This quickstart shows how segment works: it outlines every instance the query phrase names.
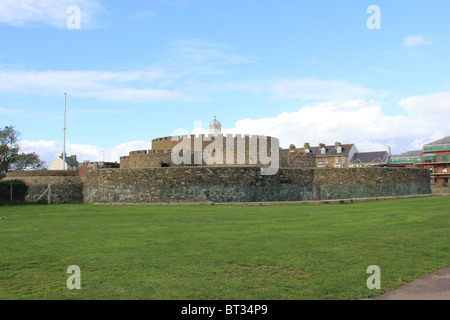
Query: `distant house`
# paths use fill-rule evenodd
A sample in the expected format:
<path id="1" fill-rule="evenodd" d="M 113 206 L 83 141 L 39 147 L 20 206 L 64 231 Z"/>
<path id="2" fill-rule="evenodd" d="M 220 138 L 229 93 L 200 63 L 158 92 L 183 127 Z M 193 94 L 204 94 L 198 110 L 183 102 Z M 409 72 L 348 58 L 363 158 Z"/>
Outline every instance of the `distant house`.
<path id="1" fill-rule="evenodd" d="M 391 155 L 391 156 L 388 162 L 389 166 L 393 166 L 410 167 L 414 167 L 421 163 L 421 150 L 412 150 L 401 154 Z"/>
<path id="2" fill-rule="evenodd" d="M 76 155 L 73 155 L 65 158 L 66 162 L 65 169 L 64 166 L 63 155 L 59 157 L 50 164 L 49 169 L 50 170 L 68 170 L 73 171 L 78 169 L 79 162 L 77 160 Z"/>
<path id="3" fill-rule="evenodd" d="M 306 143 L 303 149 L 305 153 L 314 153 L 316 160 L 316 166 L 320 168 L 327 167 L 341 168 L 348 167 L 349 162 L 358 151 L 354 144 L 342 144 L 336 141 L 334 145 L 326 145 L 321 143 L 316 147 L 311 147 Z"/>
<path id="4" fill-rule="evenodd" d="M 359 152 L 355 153 L 349 163 L 348 167 L 367 167 L 387 165 L 388 163 L 390 154 L 389 151 L 376 151 L 372 152 Z"/>

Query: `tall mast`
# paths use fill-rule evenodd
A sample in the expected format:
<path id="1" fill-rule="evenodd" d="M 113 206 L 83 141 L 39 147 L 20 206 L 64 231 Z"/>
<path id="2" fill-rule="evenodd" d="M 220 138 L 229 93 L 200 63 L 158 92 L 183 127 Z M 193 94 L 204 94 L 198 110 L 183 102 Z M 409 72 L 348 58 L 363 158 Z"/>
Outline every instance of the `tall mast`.
<path id="1" fill-rule="evenodd" d="M 66 99 L 67 93 L 64 93 L 65 98 L 64 109 L 64 139 L 63 156 L 63 170 L 66 170 Z"/>

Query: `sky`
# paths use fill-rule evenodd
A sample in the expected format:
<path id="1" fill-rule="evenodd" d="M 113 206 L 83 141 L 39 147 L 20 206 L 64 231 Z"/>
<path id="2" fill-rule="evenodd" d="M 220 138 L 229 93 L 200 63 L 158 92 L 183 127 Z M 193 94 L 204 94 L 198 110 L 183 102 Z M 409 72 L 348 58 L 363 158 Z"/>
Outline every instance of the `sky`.
<path id="1" fill-rule="evenodd" d="M 278 138 L 281 146 L 312 144 L 354 143 L 360 152 L 385 150 L 389 146 L 393 154 L 420 149 L 422 145 L 450 134 L 450 1 L 360 0 L 132 0 L 0 0 L 0 127 L 13 126 L 21 133 L 22 152 L 36 152 L 48 165 L 62 152 L 64 143 L 64 105 L 67 109 L 66 149 L 68 155 L 77 155 L 78 161 L 117 161 L 131 151 L 150 149 L 152 139 L 183 133 L 208 133 L 210 121 L 216 116 L 221 123 L 223 133 L 267 135 Z"/>

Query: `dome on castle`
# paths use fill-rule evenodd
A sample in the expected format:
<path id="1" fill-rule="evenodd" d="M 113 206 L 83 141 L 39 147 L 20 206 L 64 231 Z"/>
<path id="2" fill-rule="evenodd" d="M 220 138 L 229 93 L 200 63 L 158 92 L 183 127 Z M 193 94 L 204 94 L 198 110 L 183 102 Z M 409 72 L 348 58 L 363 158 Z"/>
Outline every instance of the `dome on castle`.
<path id="1" fill-rule="evenodd" d="M 220 134 L 221 132 L 221 123 L 216 119 L 216 115 L 212 121 L 211 121 L 209 126 L 210 128 L 210 134 Z"/>

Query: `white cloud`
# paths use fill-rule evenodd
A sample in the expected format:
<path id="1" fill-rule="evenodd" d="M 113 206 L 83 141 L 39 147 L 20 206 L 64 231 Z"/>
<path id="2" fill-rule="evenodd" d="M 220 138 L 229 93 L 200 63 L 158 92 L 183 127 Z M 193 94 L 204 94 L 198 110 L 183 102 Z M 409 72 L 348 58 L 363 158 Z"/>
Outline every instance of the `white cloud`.
<path id="1" fill-rule="evenodd" d="M 409 113 L 418 115 L 422 118 L 440 118 L 444 115 L 447 115 L 446 120 L 450 119 L 448 114 L 450 110 L 450 91 L 446 92 L 441 92 L 428 94 L 420 96 L 415 96 L 406 98 L 399 101 L 399 105 L 403 108 Z"/>
<path id="2" fill-rule="evenodd" d="M 16 92 L 21 93 L 54 96 L 67 92 L 74 96 L 87 97 L 110 101 L 128 101 L 133 102 L 171 100 L 184 101 L 204 101 L 204 98 L 190 94 L 178 89 L 174 90 L 158 88 L 160 81 L 169 77 L 161 70 L 144 70 L 140 71 L 108 72 L 109 71 L 8 71 L 4 72 L 0 71 L 0 92 Z"/>
<path id="3" fill-rule="evenodd" d="M 286 100 L 290 99 L 307 100 L 342 100 L 357 99 L 368 96 L 374 93 L 373 91 L 350 83 L 343 80 L 319 80 L 313 78 L 309 79 L 297 79 L 276 81 L 272 86 L 270 90 L 272 98 Z"/>
<path id="4" fill-rule="evenodd" d="M 428 40 L 427 40 L 421 35 L 412 35 L 403 39 L 403 46 L 406 47 L 414 47 L 430 45 L 432 42 Z"/>
<path id="5" fill-rule="evenodd" d="M 176 53 L 176 55 L 184 61 L 189 61 L 192 63 L 204 63 L 218 65 L 249 63 L 254 62 L 256 58 L 254 57 L 246 57 L 232 53 L 233 49 L 229 46 L 224 44 L 210 42 L 197 39 L 191 39 L 187 40 L 182 40 L 172 41 L 172 46 Z"/>
<path id="6" fill-rule="evenodd" d="M 121 156 L 125 156 L 129 154 L 130 151 L 139 150 L 147 150 L 151 149 L 151 141 L 132 141 L 130 142 L 126 142 L 110 148 L 103 148 L 99 146 L 83 144 L 76 144 L 68 143 L 66 146 L 66 153 L 68 156 L 72 155 L 76 155 L 79 162 L 83 162 L 84 160 L 99 161 L 108 161 L 110 162 L 119 161 Z M 63 147 L 61 142 L 51 140 L 49 141 L 22 141 L 20 144 L 21 151 L 26 153 L 35 152 L 40 155 L 41 160 L 45 161 L 47 166 L 51 164 L 54 160 L 62 154 Z"/>
<path id="7" fill-rule="evenodd" d="M 168 50 L 160 61 L 151 66 L 140 69 L 119 71 L 81 70 L 72 71 L 62 70 L 19 70 L 10 67 L 6 70 L 0 70 L 0 92 L 6 92 L 52 96 L 59 96 L 66 91 L 72 96 L 92 98 L 109 101 L 142 102 L 168 101 L 199 102 L 211 101 L 210 94 L 219 91 L 226 91 L 247 90 L 256 85 L 220 81 L 218 75 L 227 73 L 236 65 L 253 62 L 256 58 L 242 56 L 235 53 L 232 48 L 224 44 L 213 43 L 196 39 L 180 41 L 172 41 Z M 215 80 L 210 80 L 213 75 Z"/>
<path id="8" fill-rule="evenodd" d="M 22 115 L 20 114 L 24 111 L 20 110 L 8 109 L 0 107 L 0 114 L 15 115 Z"/>
<path id="9" fill-rule="evenodd" d="M 211 83 L 210 77 L 229 72 L 231 65 L 254 62 L 254 58 L 241 56 L 234 53 L 232 48 L 227 45 L 193 39 L 182 41 L 172 41 L 169 50 L 162 60 L 153 67 L 149 67 L 137 70 L 117 71 L 82 70 L 75 71 L 59 70 L 29 71 L 8 69 L 4 71 L 0 70 L 0 92 L 9 92 L 53 96 L 58 96 L 65 92 L 69 93 L 73 96 L 93 98 L 102 100 L 113 101 L 140 102 L 169 101 L 196 102 L 203 102 L 211 100 L 207 95 L 218 90 L 232 90 L 240 85 Z M 207 76 L 209 81 L 204 81 Z"/>
<path id="10" fill-rule="evenodd" d="M 67 21 L 72 13 L 67 14 L 67 9 L 71 6 L 78 6 L 80 9 L 80 16 L 81 28 L 91 28 L 98 25 L 97 16 L 106 12 L 98 0 L 11 0 L 2 0 L 0 3 L 0 23 L 3 23 L 18 27 L 34 27 L 44 25 L 60 28 L 67 28 Z"/>
<path id="11" fill-rule="evenodd" d="M 401 153 L 409 150 L 420 149 L 423 144 L 442 138 L 450 133 L 450 125 L 447 114 L 450 109 L 450 92 L 441 92 L 422 96 L 410 97 L 399 101 L 398 105 L 406 111 L 407 115 L 387 115 L 383 113 L 382 104 L 374 101 L 356 100 L 341 102 L 332 101 L 310 104 L 300 108 L 293 112 L 284 112 L 272 117 L 257 119 L 243 119 L 236 122 L 234 127 L 223 129 L 223 133 L 246 134 L 254 134 L 272 136 L 280 139 L 280 145 L 287 148 L 290 143 L 301 147 L 306 141 L 315 146 L 319 143 L 333 144 L 337 141 L 344 143 L 355 143 L 359 151 L 372 151 L 385 150 L 389 145 L 393 153 Z M 92 145 L 72 144 L 67 144 L 67 155 L 76 154 L 79 161 L 87 160 L 96 161 L 119 161 L 120 157 L 128 155 L 130 151 L 151 149 L 151 141 L 131 141 L 109 148 Z M 21 145 L 24 152 L 37 152 L 48 165 L 62 152 L 62 143 L 54 141 L 23 141 Z M 200 124 L 191 132 L 195 134 L 208 132 Z M 179 134 L 188 134 L 188 130 Z"/>
<path id="12" fill-rule="evenodd" d="M 306 141 L 313 145 L 320 143 L 332 144 L 336 141 L 343 143 L 355 143 L 359 151 L 369 151 L 384 150 L 388 146 L 392 147 L 392 152 L 398 153 L 417 148 L 418 144 L 433 141 L 450 133 L 450 124 L 446 115 L 450 109 L 450 92 L 440 93 L 408 98 L 399 102 L 399 106 L 407 110 L 407 115 L 384 115 L 381 103 L 363 100 L 359 100 L 343 102 L 326 102 L 307 105 L 294 112 L 283 112 L 274 117 L 259 119 L 244 119 L 236 122 L 235 127 L 223 130 L 227 133 L 235 133 L 262 134 L 279 138 L 281 146 L 286 147 L 291 143 L 301 147 Z"/>
<path id="13" fill-rule="evenodd" d="M 142 10 L 134 14 L 131 18 L 139 20 L 147 19 L 148 18 L 155 17 L 156 15 L 156 13 L 154 11 Z"/>

